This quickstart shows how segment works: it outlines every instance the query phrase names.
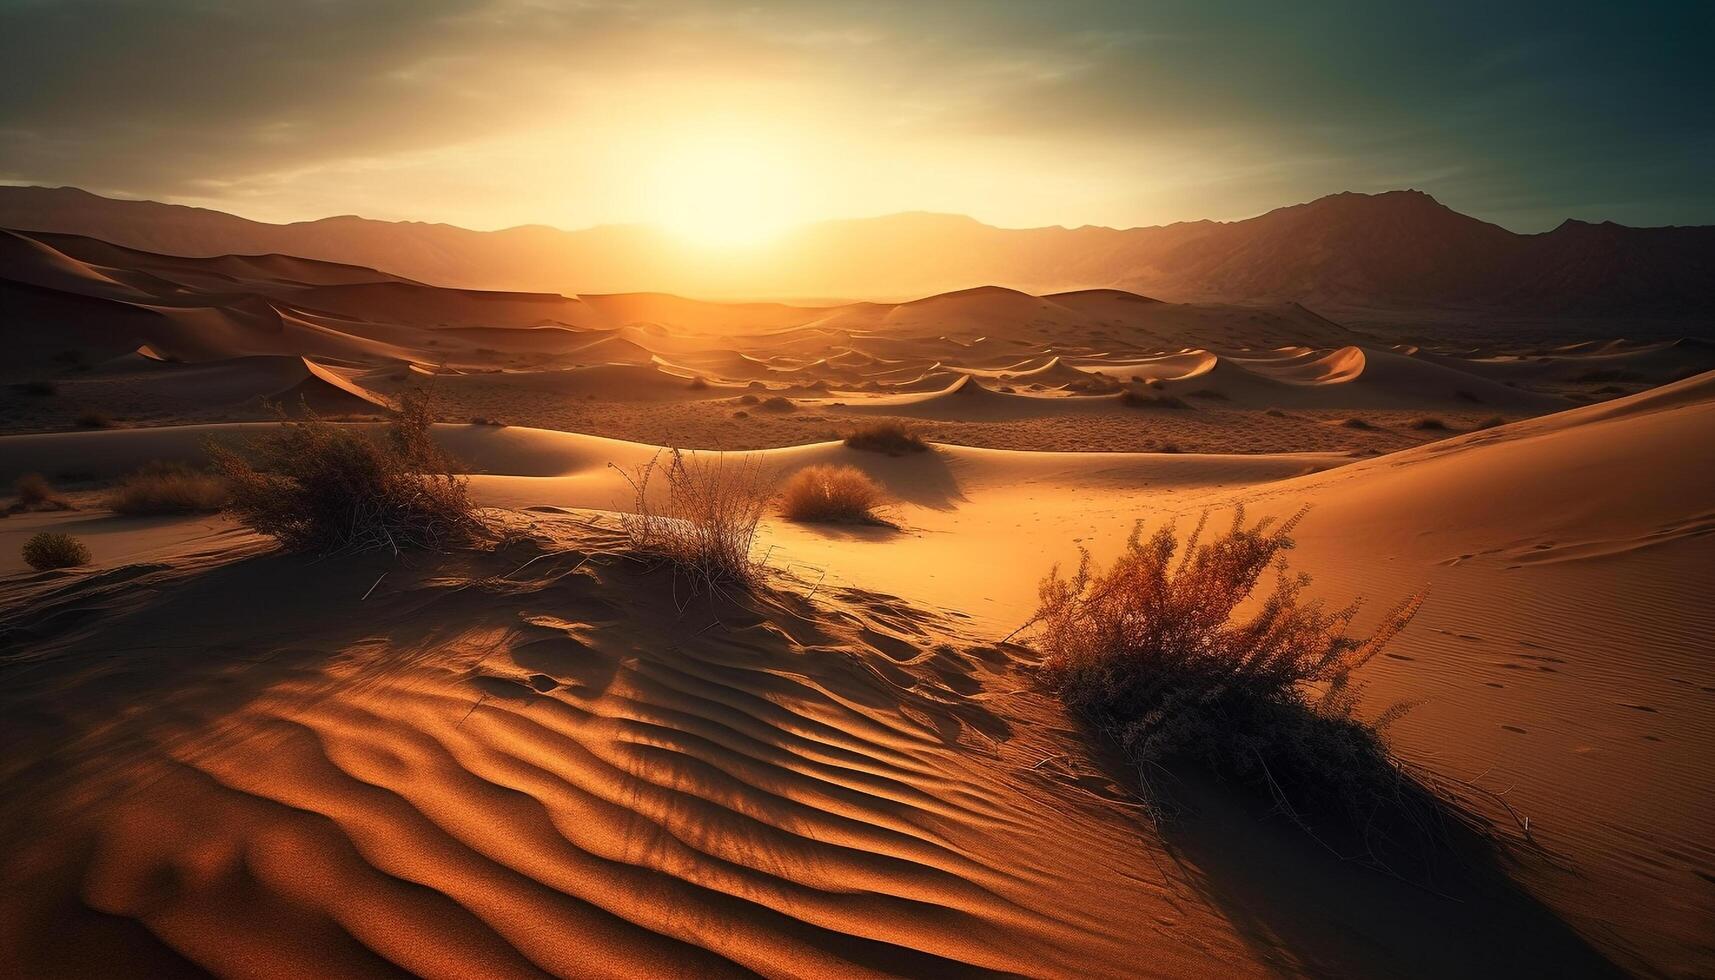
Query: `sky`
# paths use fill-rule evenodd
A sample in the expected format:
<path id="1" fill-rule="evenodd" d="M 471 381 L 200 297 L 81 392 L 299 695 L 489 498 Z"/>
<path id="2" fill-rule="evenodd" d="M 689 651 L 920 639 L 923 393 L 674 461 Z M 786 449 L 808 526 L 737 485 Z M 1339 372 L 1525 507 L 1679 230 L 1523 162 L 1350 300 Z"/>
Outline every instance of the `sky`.
<path id="1" fill-rule="evenodd" d="M 275 222 L 353 213 L 377 219 L 442 221 L 483 230 L 537 222 L 566 228 L 653 221 L 706 240 L 760 238 L 805 221 L 915 211 L 962 213 L 1001 227 L 1156 224 L 1204 218 L 1233 220 L 1342 190 L 1424 189 L 1451 207 L 1521 232 L 1548 230 L 1568 218 L 1642 225 L 1715 223 L 1715 3 L 1693 2 L 1100 2 L 1073 0 L 734 3 L 711 0 L 301 0 L 0 0 L 0 179 L 212 207 Z"/>

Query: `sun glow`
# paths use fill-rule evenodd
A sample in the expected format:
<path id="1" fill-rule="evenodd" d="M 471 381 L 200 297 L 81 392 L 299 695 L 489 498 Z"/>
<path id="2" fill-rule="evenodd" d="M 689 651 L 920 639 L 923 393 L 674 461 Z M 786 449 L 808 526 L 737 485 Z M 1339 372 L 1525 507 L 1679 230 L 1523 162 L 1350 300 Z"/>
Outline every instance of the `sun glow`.
<path id="1" fill-rule="evenodd" d="M 804 181 L 795 160 L 783 148 L 759 140 L 735 138 L 695 140 L 665 148 L 648 175 L 654 222 L 692 243 L 714 248 L 735 248 L 761 244 L 804 220 Z"/>

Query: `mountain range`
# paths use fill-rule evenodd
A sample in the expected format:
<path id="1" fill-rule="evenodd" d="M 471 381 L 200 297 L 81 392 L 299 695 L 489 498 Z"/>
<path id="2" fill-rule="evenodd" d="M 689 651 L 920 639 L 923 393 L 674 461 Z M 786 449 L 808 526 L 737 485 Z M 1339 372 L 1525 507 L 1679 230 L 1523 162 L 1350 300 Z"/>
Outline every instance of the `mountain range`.
<path id="1" fill-rule="evenodd" d="M 718 251 L 692 245 L 648 225 L 609 225 L 570 232 L 536 224 L 489 232 L 422 222 L 386 222 L 348 215 L 286 224 L 264 223 L 213 210 L 103 197 L 74 188 L 0 187 L 0 227 L 91 236 L 131 248 L 187 256 L 276 253 L 367 266 L 433 285 L 574 294 L 656 291 L 711 298 L 903 299 L 983 285 L 997 285 L 1037 293 L 1096 288 L 1122 289 L 1173 302 L 1295 302 L 1347 316 L 1596 317 L 1706 321 L 1715 282 L 1715 226 L 1640 228 L 1568 220 L 1550 232 L 1521 235 L 1450 209 L 1419 190 L 1335 194 L 1235 222 L 1198 221 L 1125 229 L 1103 227 L 1002 229 L 958 215 L 914 213 L 813 223 L 758 248 Z"/>

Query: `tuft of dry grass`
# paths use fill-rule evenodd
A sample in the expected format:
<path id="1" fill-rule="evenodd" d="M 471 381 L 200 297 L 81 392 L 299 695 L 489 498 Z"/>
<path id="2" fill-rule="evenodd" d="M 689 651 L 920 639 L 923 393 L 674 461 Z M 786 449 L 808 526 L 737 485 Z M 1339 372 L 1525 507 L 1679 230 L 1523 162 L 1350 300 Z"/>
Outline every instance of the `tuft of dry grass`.
<path id="1" fill-rule="evenodd" d="M 720 593 L 729 588 L 749 589 L 757 583 L 761 569 L 752 556 L 757 529 L 770 496 L 760 456 L 684 452 L 677 449 L 654 455 L 648 463 L 625 475 L 634 493 L 632 510 L 620 519 L 632 550 L 666 562 L 691 580 L 694 592 Z"/>
<path id="2" fill-rule="evenodd" d="M 218 511 L 227 505 L 231 496 L 226 482 L 217 475 L 181 464 L 156 461 L 125 477 L 113 488 L 104 500 L 105 506 L 118 513 L 130 515 L 153 515 Z"/>
<path id="3" fill-rule="evenodd" d="M 1152 395 L 1135 388 L 1128 388 L 1119 394 L 1120 404 L 1133 408 L 1184 410 L 1193 408 L 1190 404 L 1178 396 L 1164 393 Z"/>
<path id="4" fill-rule="evenodd" d="M 19 478 L 14 485 L 16 501 L 12 508 L 17 511 L 30 510 L 71 510 L 71 504 L 63 495 L 59 493 L 45 477 L 38 473 L 30 473 Z"/>
<path id="5" fill-rule="evenodd" d="M 368 432 L 313 417 L 303 421 L 282 421 L 278 428 L 254 438 L 240 450 L 211 446 L 215 469 L 231 486 L 231 511 L 245 527 L 276 538 L 289 549 L 334 554 L 388 548 L 396 554 L 407 548 L 434 549 L 481 532 L 465 479 L 455 474 L 452 461 L 432 440 L 433 413 L 423 393 L 407 392 L 401 399 L 401 411 L 382 434 Z"/>
<path id="6" fill-rule="evenodd" d="M 881 453 L 895 457 L 929 450 L 929 444 L 900 421 L 884 421 L 868 425 L 846 434 L 843 441 L 846 446 L 856 449 Z"/>
<path id="7" fill-rule="evenodd" d="M 883 503 L 885 495 L 880 486 L 855 467 L 839 465 L 814 465 L 800 470 L 789 479 L 782 493 L 782 512 L 787 518 L 795 521 L 815 523 L 881 523 L 873 511 Z"/>
<path id="8" fill-rule="evenodd" d="M 87 546 L 71 535 L 54 532 L 42 532 L 34 535 L 26 541 L 22 548 L 22 557 L 29 566 L 39 571 L 79 566 L 90 562 L 92 556 Z"/>
<path id="9" fill-rule="evenodd" d="M 1293 546 L 1291 533 L 1304 511 L 1282 522 L 1245 523 L 1242 508 L 1226 532 L 1204 541 L 1205 518 L 1181 543 L 1172 524 L 1144 539 L 1140 523 L 1111 567 L 1097 569 L 1087 552 L 1070 578 L 1055 569 L 1040 584 L 1040 607 L 1033 621 L 1045 679 L 1073 711 L 1122 746 L 1148 785 L 1150 772 L 1189 763 L 1267 793 L 1303 826 L 1324 818 L 1358 829 L 1379 811 L 1416 794 L 1379 733 L 1408 706 L 1395 706 L 1368 723 L 1355 716 L 1361 686 L 1352 679 L 1412 618 L 1422 601 L 1419 595 L 1397 605 L 1369 637 L 1348 636 L 1357 606 L 1332 611 L 1304 595 L 1309 577 L 1289 574 L 1282 554 Z M 1253 600 L 1259 580 L 1273 570 L 1273 590 Z M 1247 602 L 1255 611 L 1246 618 L 1235 614 Z"/>

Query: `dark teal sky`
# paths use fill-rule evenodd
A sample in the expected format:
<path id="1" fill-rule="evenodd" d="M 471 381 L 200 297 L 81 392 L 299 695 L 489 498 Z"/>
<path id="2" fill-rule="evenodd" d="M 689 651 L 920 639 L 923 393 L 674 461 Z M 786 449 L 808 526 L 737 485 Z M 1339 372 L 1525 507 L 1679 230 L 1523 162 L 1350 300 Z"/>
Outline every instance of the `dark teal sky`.
<path id="1" fill-rule="evenodd" d="M 271 3 L 170 0 L 0 0 L 0 181 L 80 185 L 92 190 L 206 204 L 274 220 L 347 212 L 447 220 L 482 228 L 537 220 L 566 226 L 653 218 L 665 161 L 686 171 L 758 160 L 757 194 L 785 220 L 917 209 L 965 212 L 995 224 L 1147 224 L 1202 217 L 1233 219 L 1340 190 L 1425 189 L 1453 207 L 1523 232 L 1548 229 L 1568 217 L 1643 225 L 1715 223 L 1715 3 L 1182 3 L 1066 2 L 760 3 L 479 0 Z"/>

